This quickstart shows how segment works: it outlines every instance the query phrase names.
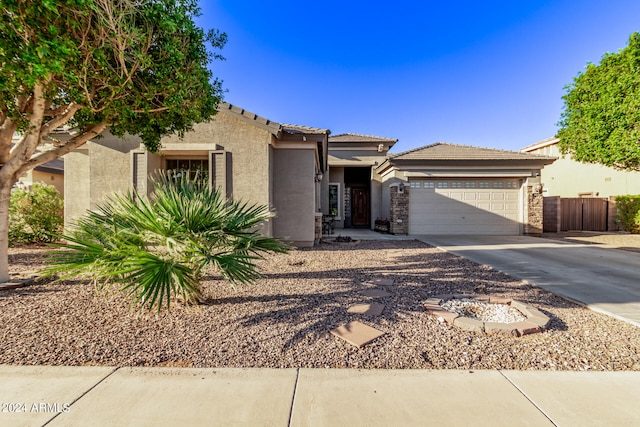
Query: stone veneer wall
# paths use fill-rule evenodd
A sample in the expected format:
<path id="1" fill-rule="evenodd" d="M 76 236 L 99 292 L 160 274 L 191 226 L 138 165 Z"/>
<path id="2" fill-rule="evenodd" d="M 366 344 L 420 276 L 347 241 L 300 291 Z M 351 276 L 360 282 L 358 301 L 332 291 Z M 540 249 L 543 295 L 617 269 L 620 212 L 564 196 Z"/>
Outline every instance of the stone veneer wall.
<path id="1" fill-rule="evenodd" d="M 404 185 L 402 193 L 399 192 L 399 186 L 394 185 L 390 187 L 390 200 L 391 204 L 390 231 L 391 234 L 408 234 L 409 208 L 409 187 Z"/>
<path id="2" fill-rule="evenodd" d="M 527 196 L 527 215 L 526 222 L 524 226 L 524 234 L 541 234 L 543 230 L 543 195 L 536 192 L 532 186 L 526 186 Z"/>

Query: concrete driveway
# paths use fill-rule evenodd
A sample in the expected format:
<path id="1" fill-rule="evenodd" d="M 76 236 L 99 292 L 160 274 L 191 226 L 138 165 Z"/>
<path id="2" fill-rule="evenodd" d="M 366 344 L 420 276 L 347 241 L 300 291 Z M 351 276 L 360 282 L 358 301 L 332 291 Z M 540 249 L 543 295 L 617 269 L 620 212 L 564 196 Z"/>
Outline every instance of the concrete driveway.
<path id="1" fill-rule="evenodd" d="M 589 245 L 556 241 L 526 236 L 459 236 L 455 235 L 441 236 L 413 236 L 417 239 L 481 264 L 490 266 L 509 275 L 586 305 L 592 309 L 640 326 L 640 254 L 620 250 L 599 248 Z"/>

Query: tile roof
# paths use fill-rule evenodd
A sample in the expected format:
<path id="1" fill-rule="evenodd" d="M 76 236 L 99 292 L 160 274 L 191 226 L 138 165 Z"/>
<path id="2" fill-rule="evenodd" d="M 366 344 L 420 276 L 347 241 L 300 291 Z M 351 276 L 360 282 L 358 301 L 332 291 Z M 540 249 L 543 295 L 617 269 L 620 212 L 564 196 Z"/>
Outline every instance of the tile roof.
<path id="1" fill-rule="evenodd" d="M 545 159 L 551 159 L 552 157 L 531 154 L 497 149 L 493 149 L 462 145 L 438 142 L 427 146 L 421 147 L 389 156 L 393 160 L 522 160 Z"/>
<path id="2" fill-rule="evenodd" d="M 53 160 L 36 167 L 35 170 L 41 171 L 49 173 L 55 173 L 64 174 L 64 158 L 58 158 Z"/>
<path id="3" fill-rule="evenodd" d="M 312 127 L 289 124 L 281 124 L 263 117 L 239 107 L 225 102 L 220 102 L 218 106 L 218 111 L 229 111 L 235 113 L 245 120 L 267 129 L 273 133 L 276 134 L 282 130 L 289 133 L 324 133 L 329 134 L 331 130 Z"/>
<path id="4" fill-rule="evenodd" d="M 287 132 L 290 133 L 330 133 L 331 130 L 312 127 L 298 125 L 290 124 L 282 124 L 282 129 Z"/>
<path id="5" fill-rule="evenodd" d="M 269 128 L 272 132 L 276 132 L 280 130 L 281 125 L 268 119 L 257 115 L 241 108 L 225 102 L 220 102 L 218 105 L 218 111 L 230 111 L 235 113 L 239 115 L 245 119 L 256 124 Z"/>
<path id="6" fill-rule="evenodd" d="M 369 135 L 358 134 L 352 133 L 337 134 L 339 135 L 330 136 L 329 142 L 382 142 L 393 143 L 397 142 L 397 139 L 387 138 Z"/>

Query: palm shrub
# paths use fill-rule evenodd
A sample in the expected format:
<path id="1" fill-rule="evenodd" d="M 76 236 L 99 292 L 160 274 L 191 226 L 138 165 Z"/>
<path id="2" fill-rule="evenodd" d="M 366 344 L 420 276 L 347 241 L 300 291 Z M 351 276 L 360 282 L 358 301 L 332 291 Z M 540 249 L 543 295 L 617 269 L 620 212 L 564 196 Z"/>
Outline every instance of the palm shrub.
<path id="1" fill-rule="evenodd" d="M 91 280 L 100 290 L 113 283 L 133 298 L 139 307 L 162 309 L 164 305 L 169 309 L 171 300 L 177 298 L 189 303 L 200 300 L 202 290 L 200 281 L 205 267 L 211 266 L 231 283 L 249 284 L 260 276 L 254 261 L 266 253 L 284 253 L 289 247 L 277 239 L 263 236 L 258 230 L 260 224 L 272 217 L 267 207 L 228 199 L 202 181 L 188 179 L 188 175 L 179 178 L 164 174 L 154 178 L 154 191 L 149 197 L 133 191 L 123 195 L 116 195 L 77 221 L 73 228 L 62 238 L 67 241 L 50 254 L 51 266 L 44 272 L 49 275 L 57 274 L 62 279 L 80 276 Z"/>
<path id="2" fill-rule="evenodd" d="M 28 188 L 16 188 L 11 191 L 9 210 L 9 240 L 11 244 L 18 243 L 42 243 L 55 241 L 58 237 L 62 230 L 64 220 L 63 215 L 64 202 L 58 190 L 54 187 L 37 181 Z"/>

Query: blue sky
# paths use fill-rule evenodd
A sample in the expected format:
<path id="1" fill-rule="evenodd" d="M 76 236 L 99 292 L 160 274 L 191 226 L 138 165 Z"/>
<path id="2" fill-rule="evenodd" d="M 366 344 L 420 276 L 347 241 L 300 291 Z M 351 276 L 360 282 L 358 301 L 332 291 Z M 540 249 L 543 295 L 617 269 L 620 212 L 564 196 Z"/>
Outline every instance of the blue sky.
<path id="1" fill-rule="evenodd" d="M 467 145 L 514 150 L 554 135 L 561 112 L 564 87 L 590 62 L 597 62 L 605 52 L 617 51 L 625 46 L 630 34 L 640 30 L 640 0 L 575 0 L 393 1 L 277 1 L 199 0 L 203 15 L 197 21 L 203 28 L 217 28 L 227 33 L 229 40 L 222 52 L 227 61 L 212 63 L 213 74 L 223 80 L 226 101 L 275 121 L 330 129 L 333 134 L 351 132 L 399 139 L 392 152 L 399 152 L 440 141 Z"/>

